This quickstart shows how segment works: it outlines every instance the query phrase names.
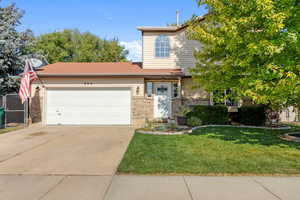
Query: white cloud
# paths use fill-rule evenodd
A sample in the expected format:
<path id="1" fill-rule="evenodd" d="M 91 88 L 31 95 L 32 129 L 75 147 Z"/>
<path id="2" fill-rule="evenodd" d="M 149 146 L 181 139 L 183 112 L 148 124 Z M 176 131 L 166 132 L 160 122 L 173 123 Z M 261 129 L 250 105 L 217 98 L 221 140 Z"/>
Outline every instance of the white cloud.
<path id="1" fill-rule="evenodd" d="M 139 40 L 134 40 L 136 41 L 124 42 L 125 41 L 119 43 L 121 44 L 121 45 L 125 47 L 125 49 L 129 51 L 129 53 L 127 57 L 129 61 L 130 60 L 133 61 L 138 62 L 142 61 L 142 42 Z"/>

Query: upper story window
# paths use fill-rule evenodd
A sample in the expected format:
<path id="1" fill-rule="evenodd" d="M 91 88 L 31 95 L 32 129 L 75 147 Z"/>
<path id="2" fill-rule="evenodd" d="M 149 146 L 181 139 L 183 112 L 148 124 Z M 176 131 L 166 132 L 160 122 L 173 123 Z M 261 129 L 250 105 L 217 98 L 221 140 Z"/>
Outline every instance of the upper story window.
<path id="1" fill-rule="evenodd" d="M 161 35 L 157 37 L 155 43 L 155 55 L 156 57 L 165 58 L 170 56 L 170 42 L 168 36 L 164 35 Z"/>

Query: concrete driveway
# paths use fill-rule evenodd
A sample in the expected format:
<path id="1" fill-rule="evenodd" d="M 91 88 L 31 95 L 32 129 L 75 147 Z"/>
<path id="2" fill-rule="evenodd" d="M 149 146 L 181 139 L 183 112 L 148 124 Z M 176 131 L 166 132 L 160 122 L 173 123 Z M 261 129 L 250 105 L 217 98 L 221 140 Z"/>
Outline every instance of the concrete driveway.
<path id="1" fill-rule="evenodd" d="M 37 125 L 32 126 L 32 127 L 0 135 L 0 199 L 11 200 L 58 200 L 62 199 L 83 200 L 98 200 L 103 198 L 108 190 L 117 167 L 123 156 L 134 132 L 133 128 L 125 127 L 44 127 Z"/>
<path id="2" fill-rule="evenodd" d="M 0 136 L 0 174 L 9 175 L 98 175 L 105 175 L 109 176 L 113 175 L 129 143 L 134 131 L 132 128 L 126 127 L 43 127 L 36 125 L 29 128 L 1 135 Z"/>

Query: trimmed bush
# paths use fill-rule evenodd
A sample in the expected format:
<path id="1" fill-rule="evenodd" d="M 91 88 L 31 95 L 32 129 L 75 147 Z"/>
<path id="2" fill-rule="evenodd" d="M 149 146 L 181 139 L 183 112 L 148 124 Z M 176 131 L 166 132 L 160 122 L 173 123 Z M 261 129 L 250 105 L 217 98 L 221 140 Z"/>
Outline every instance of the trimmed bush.
<path id="1" fill-rule="evenodd" d="M 187 121 L 187 125 L 191 127 L 201 126 L 202 124 L 201 118 L 200 120 L 198 117 L 192 116 L 188 118 Z"/>
<path id="2" fill-rule="evenodd" d="M 205 125 L 211 124 L 220 125 L 228 124 L 229 118 L 228 110 L 226 106 L 220 105 L 209 106 L 201 105 L 191 106 L 192 110 L 187 114 L 187 118 L 195 117 L 201 120 L 202 124 Z"/>
<path id="3" fill-rule="evenodd" d="M 261 126 L 265 124 L 266 120 L 265 108 L 267 108 L 263 105 L 253 105 L 249 106 L 243 106 L 238 109 L 238 122 L 242 124 L 247 125 Z"/>

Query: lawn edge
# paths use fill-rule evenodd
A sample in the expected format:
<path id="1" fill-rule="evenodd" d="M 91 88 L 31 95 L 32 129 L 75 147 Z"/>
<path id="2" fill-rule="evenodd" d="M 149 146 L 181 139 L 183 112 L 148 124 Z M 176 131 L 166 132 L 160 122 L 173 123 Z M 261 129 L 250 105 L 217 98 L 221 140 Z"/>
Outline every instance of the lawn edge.
<path id="1" fill-rule="evenodd" d="M 22 129 L 25 127 L 12 127 L 8 128 L 0 129 L 0 135 L 6 134 L 10 132 L 17 131 Z M 5 129 L 10 129 L 6 131 L 5 130 Z"/>
<path id="2" fill-rule="evenodd" d="M 277 177 L 300 177 L 300 174 L 263 174 L 245 173 L 235 173 L 231 174 L 221 173 L 210 173 L 206 174 L 206 173 L 201 174 L 185 173 L 139 173 L 130 173 L 120 172 L 116 172 L 116 175 L 129 176 L 133 176 L 131 175 L 138 176 L 199 176 L 212 177 L 217 176 L 221 177 L 228 176 L 235 176 L 242 177 L 253 176 L 270 177 L 268 176 Z"/>

